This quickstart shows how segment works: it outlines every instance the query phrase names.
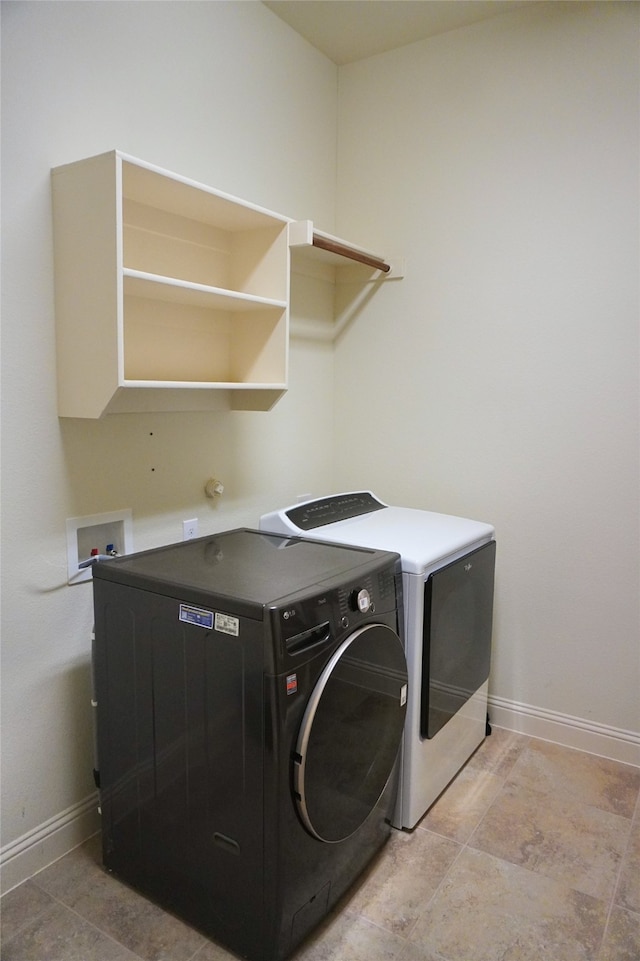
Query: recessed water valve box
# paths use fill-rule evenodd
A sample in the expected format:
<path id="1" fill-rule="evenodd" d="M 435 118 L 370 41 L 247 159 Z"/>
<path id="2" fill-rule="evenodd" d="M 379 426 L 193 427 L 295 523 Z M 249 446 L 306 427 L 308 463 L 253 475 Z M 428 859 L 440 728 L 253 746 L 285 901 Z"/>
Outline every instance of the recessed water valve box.
<path id="1" fill-rule="evenodd" d="M 67 545 L 68 584 L 74 585 L 91 579 L 91 567 L 79 568 L 80 564 L 89 559 L 92 555 L 127 554 L 133 551 L 132 509 L 123 510 L 66 519 Z"/>

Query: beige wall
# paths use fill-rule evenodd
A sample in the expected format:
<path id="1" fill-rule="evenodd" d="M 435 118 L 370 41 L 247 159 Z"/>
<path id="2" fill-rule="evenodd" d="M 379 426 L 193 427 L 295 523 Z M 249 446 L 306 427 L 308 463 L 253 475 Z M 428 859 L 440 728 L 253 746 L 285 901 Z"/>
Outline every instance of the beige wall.
<path id="1" fill-rule="evenodd" d="M 639 519 L 638 244 L 639 111 L 638 4 L 552 4 L 521 10 L 340 69 L 338 232 L 406 256 L 408 274 L 398 287 L 387 286 L 342 334 L 336 352 L 336 485 L 344 488 L 373 487 L 387 501 L 466 515 L 495 523 L 498 538 L 497 609 L 491 692 L 503 708 L 519 705 L 552 719 L 634 732 L 637 759 L 640 727 Z"/>
<path id="2" fill-rule="evenodd" d="M 52 251 L 49 168 L 115 148 L 289 216 L 315 218 L 332 228 L 334 212 L 337 67 L 302 41 L 260 3 L 2 3 L 3 422 L 2 839 L 7 885 L 56 856 L 73 838 L 84 800 L 93 792 L 89 652 L 92 617 L 91 583 L 67 587 L 65 518 L 130 507 L 133 511 L 134 543 L 137 549 L 182 539 L 181 519 L 198 516 L 201 533 L 258 523 L 260 514 L 317 485 L 325 490 L 331 483 L 332 399 L 331 347 L 294 338 L 291 346 L 290 391 L 272 413 L 117 415 L 95 423 L 56 417 Z M 204 497 L 203 484 L 212 473 L 223 480 L 226 494 L 215 504 Z M 314 413 L 314 434 L 308 431 L 308 413 Z"/>

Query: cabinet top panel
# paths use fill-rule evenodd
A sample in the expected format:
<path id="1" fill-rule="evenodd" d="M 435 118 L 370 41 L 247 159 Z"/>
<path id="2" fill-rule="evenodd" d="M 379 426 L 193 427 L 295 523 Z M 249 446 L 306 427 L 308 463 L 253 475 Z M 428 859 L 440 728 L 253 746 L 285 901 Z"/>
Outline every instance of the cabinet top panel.
<path id="1" fill-rule="evenodd" d="M 103 162 L 108 158 L 112 157 L 114 176 L 121 170 L 122 196 L 150 206 L 198 221 L 214 224 L 223 229 L 234 231 L 283 226 L 290 222 L 290 218 L 141 160 L 117 150 L 55 168 L 54 174 L 84 165 Z"/>

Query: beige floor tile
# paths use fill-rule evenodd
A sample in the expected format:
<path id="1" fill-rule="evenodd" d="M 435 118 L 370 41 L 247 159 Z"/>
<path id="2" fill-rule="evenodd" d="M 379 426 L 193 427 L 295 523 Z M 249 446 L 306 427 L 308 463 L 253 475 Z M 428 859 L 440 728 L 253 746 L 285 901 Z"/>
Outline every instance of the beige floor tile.
<path id="1" fill-rule="evenodd" d="M 363 918 L 342 911 L 331 915 L 323 925 L 313 933 L 293 956 L 292 961 L 397 961 L 405 945 L 405 940 L 390 932 L 382 929 Z"/>
<path id="2" fill-rule="evenodd" d="M 632 826 L 630 842 L 624 859 L 618 887 L 616 894 L 616 903 L 630 910 L 640 914 L 640 816 L 636 816 Z M 640 951 L 637 956 L 640 961 Z"/>
<path id="3" fill-rule="evenodd" d="M 88 890 L 81 892 L 73 899 L 72 907 L 83 917 L 100 928 L 146 961 L 188 961 L 204 941 L 203 936 L 181 921 L 117 880 L 105 875 Z"/>
<path id="4" fill-rule="evenodd" d="M 622 858 L 628 843 L 630 822 L 626 819 L 588 805 L 522 788 L 508 783 L 498 797 L 470 841 L 471 846 L 567 884 L 583 893 L 608 900 L 612 897 Z"/>
<path id="5" fill-rule="evenodd" d="M 636 914 L 614 907 L 607 928 L 604 940 L 597 961 L 640 961 L 640 914 Z"/>
<path id="6" fill-rule="evenodd" d="M 95 835 L 60 859 L 34 876 L 33 880 L 38 887 L 54 897 L 66 902 L 67 895 L 74 897 L 77 891 L 90 884 L 105 873 L 102 864 L 100 836 Z"/>
<path id="7" fill-rule="evenodd" d="M 0 903 L 0 943 L 5 944 L 10 938 L 14 937 L 27 922 L 35 919 L 45 910 L 53 904 L 53 899 L 47 894 L 41 890 L 32 881 L 28 881 L 4 895 Z"/>
<path id="8" fill-rule="evenodd" d="M 504 785 L 504 778 L 481 768 L 468 766 L 463 769 L 440 797 L 431 807 L 419 823 L 418 830 L 426 829 L 462 843 L 467 841 Z"/>
<path id="9" fill-rule="evenodd" d="M 54 903 L 8 942 L 2 942 L 2 961 L 139 961 L 139 956 L 134 954 L 60 903 Z"/>
<path id="10" fill-rule="evenodd" d="M 594 961 L 603 936 L 608 905 L 557 882 L 477 851 L 465 849 L 455 863 L 437 894 L 418 921 L 410 937 L 415 944 L 450 961 Z"/>
<path id="11" fill-rule="evenodd" d="M 190 961 L 238 961 L 238 956 L 233 954 L 226 950 L 221 946 L 211 941 L 207 941 L 196 953 Z"/>
<path id="12" fill-rule="evenodd" d="M 407 943 L 399 956 L 398 961 L 449 961 L 443 955 L 431 949 L 428 945 L 411 943 Z"/>
<path id="13" fill-rule="evenodd" d="M 486 737 L 480 746 L 470 759 L 467 766 L 487 770 L 504 777 L 508 775 L 515 762 L 529 742 L 529 737 L 494 726 L 491 735 Z"/>
<path id="14" fill-rule="evenodd" d="M 420 912 L 431 898 L 460 850 L 459 844 L 425 831 L 416 831 L 412 833 L 394 832 L 381 857 L 367 874 L 355 893 L 344 907 L 351 913 L 361 915 L 378 926 L 399 935 L 404 936 L 412 929 Z"/>
<path id="15" fill-rule="evenodd" d="M 78 914 L 146 961 L 189 961 L 206 939 L 196 931 L 139 894 L 102 869 L 98 863 L 99 853 L 93 839 L 36 876 L 35 881 L 41 888 L 60 900 Z"/>
<path id="16" fill-rule="evenodd" d="M 640 961 L 640 769 L 495 728 L 413 833 L 396 832 L 354 890 L 294 954 L 291 961 Z M 97 836 L 1 899 L 2 961 L 239 961 L 236 957 L 109 875 L 102 867 L 100 841 Z"/>
<path id="17" fill-rule="evenodd" d="M 532 740 L 520 755 L 509 776 L 509 780 L 519 785 L 561 797 L 572 798 L 609 812 L 631 818 L 640 792 L 640 768 L 624 764 L 540 740 Z"/>

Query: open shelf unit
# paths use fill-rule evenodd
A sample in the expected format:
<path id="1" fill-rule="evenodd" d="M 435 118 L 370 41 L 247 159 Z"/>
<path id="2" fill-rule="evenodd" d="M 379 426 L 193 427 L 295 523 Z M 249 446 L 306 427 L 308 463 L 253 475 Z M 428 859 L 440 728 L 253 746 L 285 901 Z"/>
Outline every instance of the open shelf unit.
<path id="1" fill-rule="evenodd" d="M 270 409 L 286 389 L 288 374 L 289 306 L 288 219 L 116 151 L 53 169 L 52 174 L 55 264 L 58 377 L 58 411 L 61 416 L 97 418 L 108 412 L 221 408 Z"/>

